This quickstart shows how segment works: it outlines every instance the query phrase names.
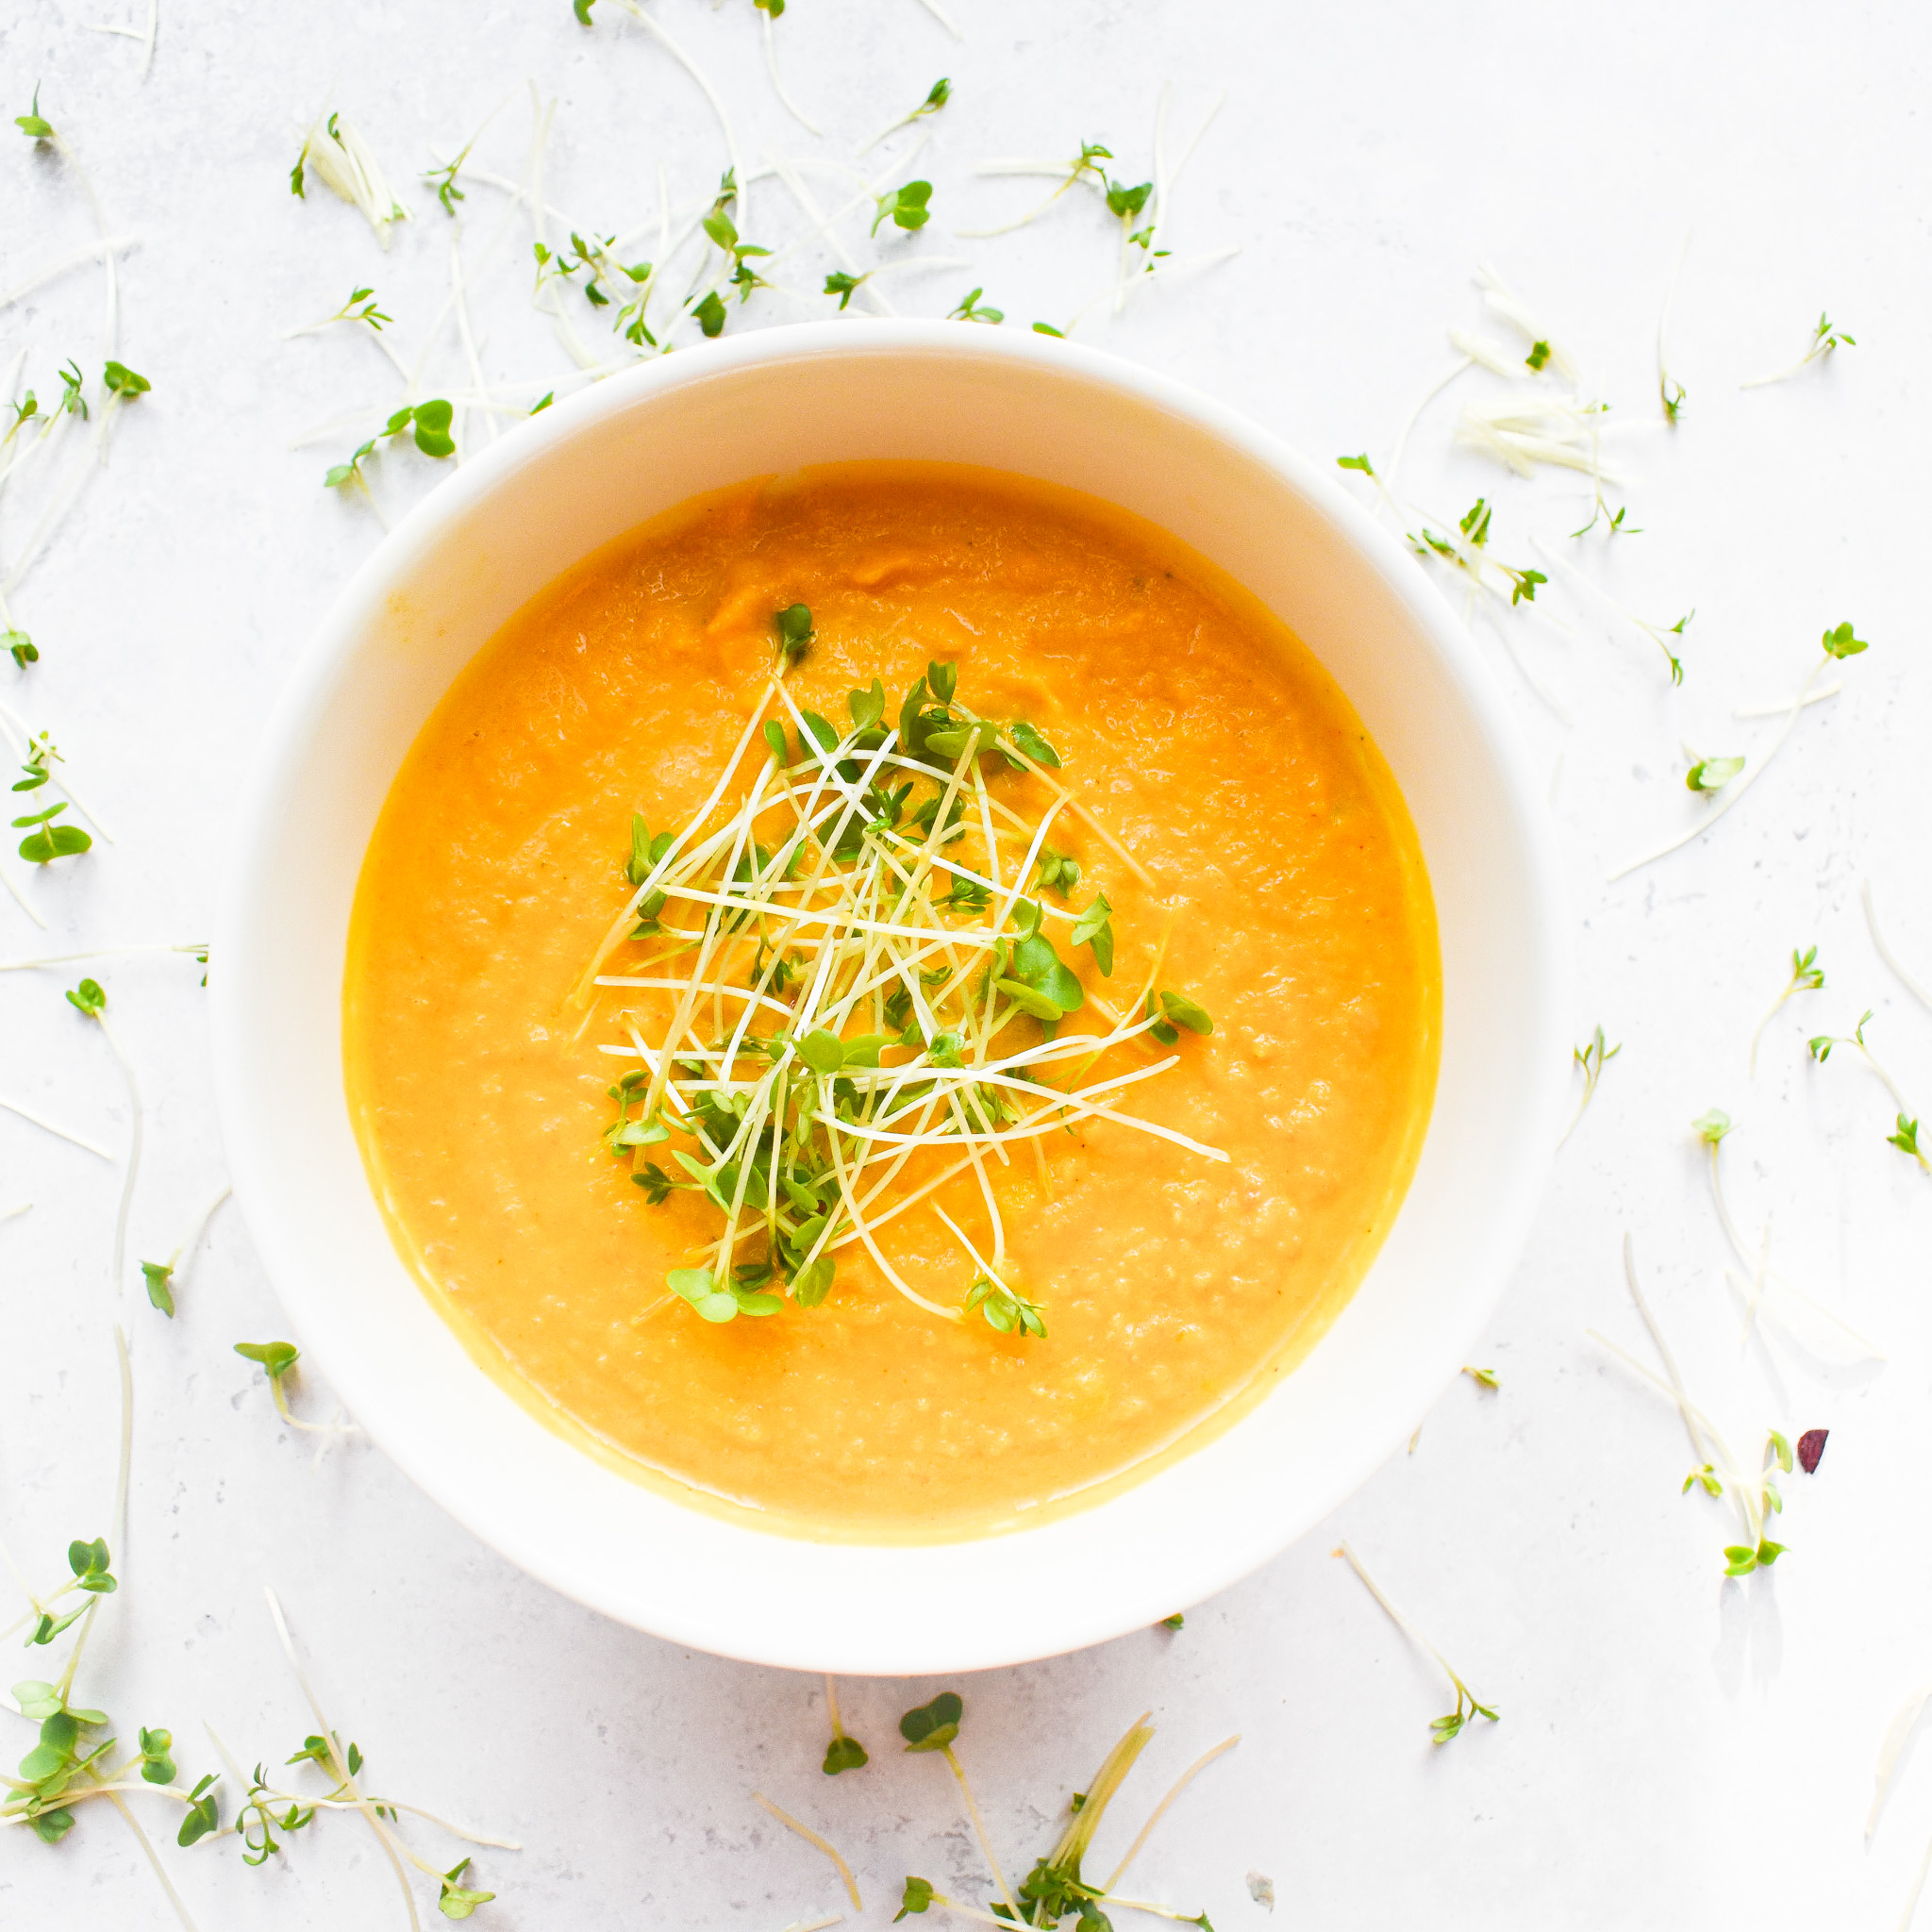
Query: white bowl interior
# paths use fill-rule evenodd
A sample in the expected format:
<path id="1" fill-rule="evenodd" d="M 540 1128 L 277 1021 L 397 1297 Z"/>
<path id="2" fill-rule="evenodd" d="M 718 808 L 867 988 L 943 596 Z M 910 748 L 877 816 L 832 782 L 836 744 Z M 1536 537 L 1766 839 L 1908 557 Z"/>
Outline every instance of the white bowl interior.
<path id="1" fill-rule="evenodd" d="M 954 325 L 825 325 L 763 333 L 669 359 L 556 408 L 454 475 L 389 539 L 349 587 L 301 661 L 267 740 L 213 960 L 218 1089 L 240 1201 L 303 1345 L 367 1429 L 430 1494 L 504 1555 L 585 1603 L 677 1641 L 774 1664 L 874 1674 L 962 1669 L 1044 1656 L 1146 1624 L 1242 1575 L 1317 1522 L 1411 1428 L 1486 1321 L 1528 1225 L 1554 1134 L 1560 1071 L 1553 872 L 1487 671 L 1420 572 L 1327 477 L 1239 419 L 1159 377 L 1067 344 Z M 774 1537 L 689 1508 L 595 1462 L 543 1425 L 473 1362 L 404 1269 L 369 1190 L 343 1094 L 340 1005 L 347 924 L 366 843 L 401 759 L 457 673 L 515 610 L 584 555 L 689 497 L 761 473 L 855 458 L 940 459 L 991 466 L 1093 493 L 1165 527 L 1249 588 L 1312 648 L 1357 708 L 1407 795 L 1432 878 L 1442 946 L 1444 1032 L 1435 1111 L 1415 1178 L 1383 1250 L 1343 1315 L 1279 1390 L 1216 1440 L 1107 1502 L 995 1541 L 878 1548 Z M 1052 1592 L 1011 1591 L 1015 1574 L 1055 1575 Z"/>

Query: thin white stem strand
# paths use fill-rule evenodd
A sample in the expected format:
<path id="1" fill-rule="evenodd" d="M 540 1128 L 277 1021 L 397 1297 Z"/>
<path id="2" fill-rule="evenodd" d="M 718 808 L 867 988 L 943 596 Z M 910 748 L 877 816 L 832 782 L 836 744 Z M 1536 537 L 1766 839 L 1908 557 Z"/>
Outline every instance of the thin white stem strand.
<path id="1" fill-rule="evenodd" d="M 847 1891 L 855 1911 L 863 1911 L 863 1903 L 856 1878 L 846 1859 L 827 1840 L 776 1805 L 761 1792 L 754 1790 L 752 1797 L 786 1827 L 822 1852 L 836 1867 Z"/>

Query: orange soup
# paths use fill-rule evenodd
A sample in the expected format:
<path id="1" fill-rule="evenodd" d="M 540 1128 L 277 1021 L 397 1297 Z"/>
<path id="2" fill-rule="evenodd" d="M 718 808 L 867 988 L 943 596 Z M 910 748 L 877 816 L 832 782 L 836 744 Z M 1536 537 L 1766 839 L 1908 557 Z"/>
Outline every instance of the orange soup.
<path id="1" fill-rule="evenodd" d="M 597 554 L 523 609 L 465 670 L 415 741 L 371 841 L 356 899 L 343 995 L 348 1094 L 370 1174 L 403 1256 L 477 1359 L 550 1424 L 641 1480 L 791 1534 L 922 1541 L 1013 1527 L 1109 1492 L 1226 1424 L 1302 1358 L 1347 1301 L 1390 1227 L 1417 1158 L 1437 1075 L 1441 978 L 1431 896 L 1411 824 L 1388 769 L 1334 682 L 1277 622 L 1174 539 L 1083 496 L 952 466 L 852 464 L 743 486 L 690 505 Z"/>

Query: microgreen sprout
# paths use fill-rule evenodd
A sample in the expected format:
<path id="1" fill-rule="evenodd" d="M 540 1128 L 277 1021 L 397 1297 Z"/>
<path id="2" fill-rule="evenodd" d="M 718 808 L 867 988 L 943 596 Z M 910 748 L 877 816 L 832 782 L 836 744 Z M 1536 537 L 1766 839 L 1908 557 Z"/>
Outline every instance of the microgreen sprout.
<path id="1" fill-rule="evenodd" d="M 395 198 L 375 155 L 358 131 L 338 113 L 331 113 L 309 128 L 290 175 L 291 192 L 304 200 L 310 172 L 341 199 L 357 208 L 372 225 L 383 249 L 388 249 L 391 225 L 410 216 Z"/>
<path id="2" fill-rule="evenodd" d="M 1757 766 L 1725 787 L 1723 796 L 1704 819 L 1654 850 L 1625 862 L 1608 875 L 1610 883 L 1681 848 L 1705 833 L 1749 791 L 1788 740 L 1819 678 L 1836 662 L 1868 650 L 1868 642 L 1855 636 L 1851 622 L 1843 622 L 1822 634 L 1822 658 L 1799 688 L 1784 716 L 1782 726 Z"/>
<path id="3" fill-rule="evenodd" d="M 1465 1365 L 1460 1372 L 1485 1390 L 1497 1391 L 1500 1387 L 1500 1381 L 1493 1369 L 1485 1367 L 1481 1368 Z"/>
<path id="4" fill-rule="evenodd" d="M 1667 423 L 1675 425 L 1687 400 L 1687 392 L 1681 384 L 1674 379 L 1668 367 L 1667 340 L 1669 324 L 1677 286 L 1691 238 L 1688 232 L 1679 252 L 1659 317 L 1657 344 L 1657 368 L 1658 395 Z"/>
<path id="5" fill-rule="evenodd" d="M 24 670 L 28 663 L 37 662 L 41 654 L 28 633 L 15 628 L 0 632 L 0 647 L 4 647 L 13 658 L 17 667 Z"/>
<path id="6" fill-rule="evenodd" d="M 852 295 L 871 278 L 871 273 L 855 275 L 844 271 L 835 271 L 826 275 L 823 292 L 828 295 L 836 294 L 840 297 L 839 308 L 842 310 L 848 307 Z"/>
<path id="7" fill-rule="evenodd" d="M 870 232 L 875 236 L 881 225 L 889 220 L 901 230 L 914 231 L 925 225 L 930 218 L 929 204 L 933 190 L 931 181 L 922 179 L 902 184 L 874 198 L 876 210 Z"/>
<path id="8" fill-rule="evenodd" d="M 174 1294 L 174 1283 L 184 1255 L 192 1249 L 214 1212 L 227 1197 L 230 1188 L 225 1185 L 195 1217 L 183 1238 L 165 1263 L 140 1261 L 139 1265 L 145 1281 L 150 1304 L 172 1320 L 176 1311 Z"/>
<path id="9" fill-rule="evenodd" d="M 1004 310 L 978 302 L 984 289 L 976 286 L 967 293 L 948 314 L 947 319 L 988 325 L 998 325 L 1004 322 Z"/>
<path id="10" fill-rule="evenodd" d="M 117 1212 L 110 1266 L 110 1287 L 117 1298 L 123 1287 L 127 1221 L 142 1151 L 144 1122 L 142 1105 L 133 1067 L 108 1018 L 108 995 L 97 981 L 84 977 L 76 988 L 65 992 L 68 1003 L 99 1026 L 122 1073 L 128 1092 L 131 1119 L 129 1152 Z"/>
<path id="11" fill-rule="evenodd" d="M 923 101 L 908 112 L 898 117 L 882 128 L 857 151 L 861 157 L 901 129 L 940 111 L 952 96 L 953 85 L 949 78 L 943 77 L 935 82 Z"/>
<path id="12" fill-rule="evenodd" d="M 1874 946 L 1881 960 L 1921 1005 L 1932 1012 L 1932 993 L 1908 971 L 1890 948 L 1878 924 L 1870 879 L 1861 880 L 1861 899 Z"/>
<path id="13" fill-rule="evenodd" d="M 779 656 L 787 665 L 796 663 L 808 650 L 816 636 L 811 610 L 800 602 L 774 613 L 774 622 Z"/>
<path id="14" fill-rule="evenodd" d="M 1159 1627 L 1176 1632 L 1182 1629 L 1185 1624 L 1185 1614 L 1177 1612 L 1160 1620 Z"/>
<path id="15" fill-rule="evenodd" d="M 348 299 L 335 314 L 327 319 L 328 323 L 340 322 L 365 323 L 377 332 L 393 318 L 379 308 L 371 287 L 359 287 L 352 291 Z"/>
<path id="16" fill-rule="evenodd" d="M 1827 314 L 1822 311 L 1806 352 L 1791 365 L 1770 375 L 1745 382 L 1740 387 L 1746 390 L 1779 383 L 1796 375 L 1812 362 L 1829 355 L 1841 345 L 1857 346 L 1856 339 L 1830 325 Z"/>
<path id="17" fill-rule="evenodd" d="M 1450 1680 L 1457 1692 L 1456 1709 L 1431 1722 L 1432 1743 L 1439 1747 L 1453 1740 L 1477 1715 L 1493 1724 L 1500 1721 L 1496 1710 L 1482 1704 L 1442 1656 L 1396 1607 L 1372 1577 L 1345 1540 L 1332 1554 L 1344 1558 L 1392 1622 L 1415 1645 L 1432 1657 Z"/>
<path id="18" fill-rule="evenodd" d="M 1749 1071 L 1754 1077 L 1758 1045 L 1763 1031 L 1790 999 L 1798 993 L 1822 990 L 1825 982 L 1823 969 L 1817 964 L 1817 948 L 1815 944 L 1801 953 L 1794 947 L 1791 953 L 1791 970 L 1789 979 L 1757 1026 L 1752 1036 L 1749 1054 Z"/>
<path id="19" fill-rule="evenodd" d="M 1696 792 L 1712 793 L 1722 791 L 1745 769 L 1746 759 L 1740 756 L 1696 758 L 1689 766 L 1685 780 L 1687 789 Z"/>
<path id="20" fill-rule="evenodd" d="M 25 137 L 33 141 L 54 141 L 58 139 L 54 126 L 41 115 L 39 106 L 39 86 L 37 82 L 28 114 L 15 117 L 15 124 Z"/>
<path id="21" fill-rule="evenodd" d="M 1739 1576 L 1773 1565 L 1788 1547 L 1766 1537 L 1767 1516 L 1782 1512 L 1782 1500 L 1772 1473 L 1774 1464 L 1788 1472 L 1791 1466 L 1791 1453 L 1785 1437 L 1772 1430 L 1757 1471 L 1748 1475 L 1709 1416 L 1690 1398 L 1672 1353 L 1639 1285 L 1631 1239 L 1626 1231 L 1623 1250 L 1626 1285 L 1667 1373 L 1661 1378 L 1593 1328 L 1590 1337 L 1674 1402 L 1687 1429 L 1693 1454 L 1693 1468 L 1682 1485 L 1682 1494 L 1695 1487 L 1710 1497 L 1727 1496 L 1738 1512 L 1744 1534 L 1741 1541 L 1724 1546 L 1725 1576 Z M 1713 1148 L 1730 1129 L 1728 1118 L 1714 1108 L 1694 1125 Z"/>
<path id="22" fill-rule="evenodd" d="M 1863 1038 L 1864 1027 L 1874 1017 L 1869 1009 L 1863 1015 L 1850 1037 L 1821 1035 L 1808 1041 L 1808 1049 L 1815 1063 L 1825 1064 L 1834 1046 L 1848 1046 L 1855 1050 L 1885 1086 L 1897 1109 L 1895 1132 L 1886 1137 L 1887 1142 L 1915 1159 L 1922 1170 L 1932 1174 L 1932 1162 L 1918 1144 L 1918 1116 L 1908 1114 L 1908 1105 L 1893 1077 L 1874 1057 Z"/>
<path id="23" fill-rule="evenodd" d="M 295 1417 L 290 1407 L 284 1382 L 300 1359 L 299 1350 L 288 1341 L 275 1341 L 261 1343 L 239 1343 L 234 1345 L 235 1353 L 260 1365 L 268 1380 L 275 1405 L 283 1421 L 295 1430 L 327 1437 L 358 1433 L 353 1425 L 313 1424 Z"/>
<path id="24" fill-rule="evenodd" d="M 827 1713 L 831 1727 L 831 1735 L 821 1768 L 825 1775 L 836 1775 L 846 1771 L 864 1767 L 869 1761 L 869 1755 L 860 1741 L 846 1732 L 841 1719 L 834 1678 L 828 1673 L 825 1678 Z"/>
<path id="25" fill-rule="evenodd" d="M 1573 1051 L 1573 1062 L 1582 1074 L 1583 1088 L 1576 1109 L 1557 1144 L 1564 1144 L 1580 1122 L 1592 1097 L 1607 1062 L 1621 1053 L 1621 1044 L 1607 1047 L 1602 1026 L 1598 1024 L 1590 1041 Z"/>

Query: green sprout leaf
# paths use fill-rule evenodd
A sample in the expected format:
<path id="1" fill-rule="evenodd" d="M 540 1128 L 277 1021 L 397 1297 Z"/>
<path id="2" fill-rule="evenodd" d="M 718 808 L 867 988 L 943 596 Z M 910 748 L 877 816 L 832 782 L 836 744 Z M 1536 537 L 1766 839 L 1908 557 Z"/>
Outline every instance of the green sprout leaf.
<path id="1" fill-rule="evenodd" d="M 80 855 L 91 849 L 93 841 L 89 833 L 77 825 L 51 824 L 68 808 L 64 802 L 50 807 L 39 813 L 22 816 L 12 821 L 14 828 L 31 828 L 18 847 L 19 857 L 33 863 L 46 865 L 61 858 Z"/>
<path id="2" fill-rule="evenodd" d="M 442 1915 L 453 1920 L 468 1919 L 478 1906 L 495 1898 L 494 1892 L 466 1889 L 458 1884 L 471 1862 L 466 1857 L 441 1876 L 439 1907 Z M 581 4 L 588 6 L 591 0 L 581 0 Z"/>
<path id="3" fill-rule="evenodd" d="M 1161 991 L 1159 998 L 1167 1020 L 1174 1025 L 1186 1027 L 1198 1035 L 1211 1035 L 1214 1030 L 1212 1019 L 1200 1005 L 1188 996 L 1169 990 Z"/>
<path id="4" fill-rule="evenodd" d="M 909 1914 L 924 1914 L 928 1910 L 938 1896 L 932 1884 L 924 1878 L 908 1875 L 904 1883 L 901 1907 L 891 1922 L 895 1924 Z"/>
<path id="5" fill-rule="evenodd" d="M 869 1761 L 869 1757 L 863 1745 L 856 1739 L 841 1733 L 829 1740 L 822 1767 L 824 1775 L 837 1775 L 846 1771 L 864 1767 Z"/>
<path id="6" fill-rule="evenodd" d="M 75 989 L 66 991 L 65 998 L 77 1009 L 92 1017 L 98 1017 L 104 1012 L 108 1003 L 106 993 L 98 982 L 91 978 L 84 978 Z"/>
<path id="7" fill-rule="evenodd" d="M 1831 657 L 1840 660 L 1861 653 L 1869 648 L 1868 642 L 1854 636 L 1852 625 L 1848 620 L 1823 634 L 1823 648 Z"/>
<path id="8" fill-rule="evenodd" d="M 916 180 L 902 185 L 876 198 L 876 213 L 870 232 L 875 236 L 880 225 L 889 219 L 902 230 L 913 231 L 924 226 L 930 218 L 929 204 L 933 189 L 931 181 Z"/>
<path id="9" fill-rule="evenodd" d="M 976 286 L 967 293 L 948 315 L 946 319 L 994 325 L 1004 323 L 1004 310 L 978 302 L 984 289 Z"/>
<path id="10" fill-rule="evenodd" d="M 1162 1619 L 1159 1627 L 1172 1631 L 1178 1631 L 1184 1627 L 1185 1620 L 1184 1614 L 1178 1612 Z"/>
<path id="11" fill-rule="evenodd" d="M 836 294 L 840 296 L 839 307 L 841 311 L 848 307 L 851 297 L 870 277 L 870 274 L 855 275 L 842 271 L 836 271 L 827 275 L 823 291 L 827 295 Z"/>
<path id="12" fill-rule="evenodd" d="M 1093 901 L 1077 918 L 1072 930 L 1072 943 L 1076 947 L 1082 944 L 1091 946 L 1095 961 L 1104 976 L 1110 976 L 1113 959 L 1113 936 L 1110 924 L 1112 908 L 1104 893 L 1097 893 Z"/>
<path id="13" fill-rule="evenodd" d="M 104 383 L 110 392 L 127 401 L 151 391 L 151 384 L 146 378 L 116 360 L 109 359 L 105 365 Z"/>
<path id="14" fill-rule="evenodd" d="M 1715 1145 L 1732 1130 L 1733 1123 L 1722 1109 L 1712 1108 L 1690 1123 L 1693 1130 L 1706 1144 Z"/>
<path id="15" fill-rule="evenodd" d="M 299 1350 L 290 1342 L 277 1341 L 261 1343 L 242 1343 L 234 1345 L 234 1352 L 261 1365 L 271 1381 L 277 1381 L 294 1366 L 299 1358 Z"/>
<path id="16" fill-rule="evenodd" d="M 725 325 L 727 311 L 717 291 L 713 288 L 691 311 L 707 339 L 714 339 L 722 333 Z"/>
<path id="17" fill-rule="evenodd" d="M 26 138 L 36 141 L 51 141 L 57 138 L 54 126 L 39 113 L 39 88 L 37 83 L 28 114 L 15 117 L 15 124 Z"/>
<path id="18" fill-rule="evenodd" d="M 939 1694 L 925 1706 L 908 1710 L 902 1717 L 899 1727 L 908 1752 L 927 1752 L 944 1750 L 958 1737 L 963 1716 L 963 1702 L 958 1693 L 947 1691 Z"/>
<path id="19" fill-rule="evenodd" d="M 0 631 L 0 647 L 4 647 L 13 658 L 18 668 L 25 669 L 27 663 L 39 661 L 40 654 L 29 634 L 19 630 Z"/>
<path id="20" fill-rule="evenodd" d="M 176 1312 L 171 1286 L 174 1270 L 170 1264 L 142 1261 L 139 1264 L 144 1277 L 151 1305 L 172 1319 Z"/>
<path id="21" fill-rule="evenodd" d="M 816 639 L 811 610 L 800 602 L 774 613 L 774 622 L 781 653 L 787 663 L 797 662 Z M 830 742 L 836 743 L 836 735 Z"/>
<path id="22" fill-rule="evenodd" d="M 1741 756 L 1700 759 L 1690 765 L 1686 777 L 1687 788 L 1694 791 L 1714 792 L 1723 789 L 1743 771 L 1746 761 Z"/>
<path id="23" fill-rule="evenodd" d="M 1535 371 L 1541 372 L 1548 361 L 1551 354 L 1551 345 L 1546 340 L 1539 340 L 1533 344 L 1530 352 L 1524 359 L 1528 367 Z"/>

